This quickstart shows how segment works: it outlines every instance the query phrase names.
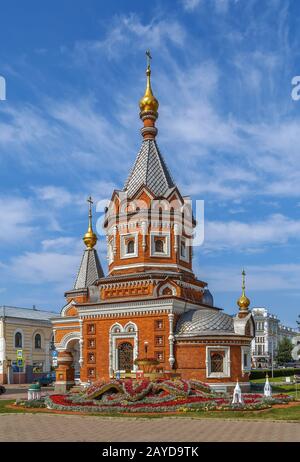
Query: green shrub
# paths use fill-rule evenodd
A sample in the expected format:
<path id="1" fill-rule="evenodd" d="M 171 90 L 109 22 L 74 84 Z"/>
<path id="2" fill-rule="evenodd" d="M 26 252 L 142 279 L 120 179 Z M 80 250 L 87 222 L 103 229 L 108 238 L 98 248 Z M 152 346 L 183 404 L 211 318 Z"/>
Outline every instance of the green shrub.
<path id="1" fill-rule="evenodd" d="M 300 373 L 299 369 L 290 368 L 286 368 L 284 369 L 274 369 L 273 373 L 275 378 L 276 377 L 281 377 L 292 376 L 296 373 Z M 267 373 L 270 378 L 272 376 L 272 372 L 269 368 L 268 370 L 256 369 L 257 370 L 252 370 L 250 376 L 250 380 L 265 378 L 265 377 Z"/>

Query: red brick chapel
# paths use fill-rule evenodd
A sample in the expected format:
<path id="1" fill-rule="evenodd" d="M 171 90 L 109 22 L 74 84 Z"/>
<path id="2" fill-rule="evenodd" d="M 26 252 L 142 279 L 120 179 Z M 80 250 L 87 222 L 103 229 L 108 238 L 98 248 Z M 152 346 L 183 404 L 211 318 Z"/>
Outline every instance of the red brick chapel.
<path id="1" fill-rule="evenodd" d="M 92 201 L 89 199 L 89 219 L 88 230 L 83 239 L 85 247 L 74 287 L 65 293 L 66 303 L 59 316 L 52 319 L 58 356 L 58 367 L 56 371 L 56 389 L 64 392 L 74 384 L 74 376 L 84 383 L 128 374 L 135 376 L 138 366 L 134 363 L 137 358 L 155 358 L 157 362 L 156 371 L 166 374 L 180 374 L 182 378 L 196 378 L 209 384 L 215 389 L 228 390 L 239 380 L 241 387 L 245 389 L 249 386 L 249 375 L 251 360 L 250 344 L 254 334 L 254 322 L 249 308 L 250 302 L 245 293 L 244 272 L 242 291 L 236 315 L 232 316 L 215 306 L 206 282 L 199 280 L 193 272 L 193 232 L 196 225 L 189 201 L 179 192 L 156 142 L 157 132 L 156 124 L 159 104 L 151 88 L 150 54 L 146 72 L 146 91 L 139 103 L 140 111 L 142 143 L 132 168 L 122 190 L 113 191 L 109 206 L 106 210 L 104 224 L 107 245 L 108 273 L 104 274 L 96 249 L 97 237 L 93 230 L 92 217 Z"/>

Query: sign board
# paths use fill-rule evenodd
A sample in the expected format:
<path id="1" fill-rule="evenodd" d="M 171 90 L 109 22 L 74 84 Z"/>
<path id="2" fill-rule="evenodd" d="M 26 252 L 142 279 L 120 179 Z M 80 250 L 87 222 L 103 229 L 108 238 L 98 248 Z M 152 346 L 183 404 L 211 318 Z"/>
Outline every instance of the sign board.
<path id="1" fill-rule="evenodd" d="M 57 357 L 58 356 L 58 352 L 55 350 L 53 350 L 52 353 L 51 352 L 53 358 Z"/>
<path id="2" fill-rule="evenodd" d="M 17 352 L 17 359 L 23 359 L 23 350 L 22 349 L 18 349 Z"/>
<path id="3" fill-rule="evenodd" d="M 116 380 L 120 380 L 121 376 L 121 375 L 120 371 L 116 371 Z"/>
<path id="4" fill-rule="evenodd" d="M 17 366 L 20 368 L 24 367 L 23 366 L 23 359 L 18 359 L 17 362 Z"/>

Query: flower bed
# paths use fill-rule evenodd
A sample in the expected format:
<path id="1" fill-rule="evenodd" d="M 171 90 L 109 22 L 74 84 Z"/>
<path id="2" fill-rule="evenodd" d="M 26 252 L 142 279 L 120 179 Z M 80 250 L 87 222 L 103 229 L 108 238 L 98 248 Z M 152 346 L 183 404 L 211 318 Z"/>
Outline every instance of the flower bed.
<path id="1" fill-rule="evenodd" d="M 62 411 L 69 410 L 80 412 L 107 413 L 124 413 L 128 412 L 135 413 L 172 412 L 181 411 L 179 412 L 213 410 L 255 410 L 266 409 L 275 404 L 290 402 L 292 398 L 286 395 L 275 395 L 271 398 L 266 398 L 260 394 L 243 394 L 243 405 L 231 404 L 232 398 L 229 394 L 213 393 L 207 385 L 197 381 L 159 379 L 152 381 L 144 379 L 140 381 L 126 379 L 124 380 L 112 380 L 108 382 L 99 382 L 92 384 L 84 394 L 51 395 L 45 399 L 45 404 L 48 408 Z"/>

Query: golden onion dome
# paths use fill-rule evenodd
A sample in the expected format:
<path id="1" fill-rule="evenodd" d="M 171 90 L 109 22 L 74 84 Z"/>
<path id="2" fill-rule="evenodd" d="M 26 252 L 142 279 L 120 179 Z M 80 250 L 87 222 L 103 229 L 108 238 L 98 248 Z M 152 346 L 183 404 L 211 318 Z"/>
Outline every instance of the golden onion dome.
<path id="1" fill-rule="evenodd" d="M 241 310 L 247 310 L 250 304 L 250 300 L 249 299 L 246 295 L 242 294 L 242 296 L 238 299 L 237 303 Z"/>
<path id="2" fill-rule="evenodd" d="M 246 311 L 247 311 L 250 304 L 250 300 L 245 294 L 245 276 L 246 274 L 244 270 L 242 272 L 242 293 L 241 297 L 237 300 L 237 304 L 240 308 L 241 310 Z"/>
<path id="3" fill-rule="evenodd" d="M 95 233 L 93 232 L 92 223 L 92 211 L 91 207 L 93 203 L 92 199 L 90 196 L 87 200 L 87 201 L 89 204 L 89 222 L 88 229 L 83 238 L 83 240 L 85 244 L 88 249 L 91 249 L 96 245 L 97 241 L 97 237 Z"/>
<path id="4" fill-rule="evenodd" d="M 151 86 L 151 73 L 150 62 L 151 56 L 149 51 L 146 52 L 148 63 L 146 72 L 147 80 L 146 90 L 144 96 L 140 99 L 139 103 L 140 111 L 143 112 L 147 112 L 151 111 L 155 113 L 157 116 L 158 106 L 159 108 L 159 103 L 158 101 L 153 94 Z"/>

